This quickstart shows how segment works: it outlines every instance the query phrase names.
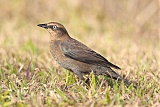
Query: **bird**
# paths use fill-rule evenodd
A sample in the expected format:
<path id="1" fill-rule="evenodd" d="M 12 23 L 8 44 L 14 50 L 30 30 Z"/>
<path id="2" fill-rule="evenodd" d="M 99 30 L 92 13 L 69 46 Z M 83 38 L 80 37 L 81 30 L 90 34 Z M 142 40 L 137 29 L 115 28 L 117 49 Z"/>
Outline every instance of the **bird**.
<path id="1" fill-rule="evenodd" d="M 131 85 L 131 83 L 127 80 L 125 79 L 113 70 L 113 69 L 117 69 L 120 70 L 121 68 L 114 64 L 113 64 L 101 55 L 82 43 L 71 37 L 64 26 L 61 24 L 57 22 L 50 22 L 48 23 L 38 24 L 37 26 L 47 29 L 47 30 L 50 34 L 50 52 L 56 62 L 62 67 L 72 72 L 76 75 L 77 75 L 80 80 L 85 80 L 83 75 L 85 74 L 89 74 L 92 72 L 96 75 L 103 75 L 119 81 L 123 81 L 124 83 L 127 87 Z"/>

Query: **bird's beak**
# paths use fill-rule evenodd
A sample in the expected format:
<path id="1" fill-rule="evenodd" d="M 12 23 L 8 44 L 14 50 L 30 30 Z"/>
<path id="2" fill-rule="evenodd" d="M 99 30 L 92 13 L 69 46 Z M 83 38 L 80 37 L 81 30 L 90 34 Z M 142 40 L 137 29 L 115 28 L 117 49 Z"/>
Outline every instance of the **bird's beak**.
<path id="1" fill-rule="evenodd" d="M 42 27 L 46 29 L 48 29 L 48 28 L 47 24 L 39 24 L 36 26 Z"/>

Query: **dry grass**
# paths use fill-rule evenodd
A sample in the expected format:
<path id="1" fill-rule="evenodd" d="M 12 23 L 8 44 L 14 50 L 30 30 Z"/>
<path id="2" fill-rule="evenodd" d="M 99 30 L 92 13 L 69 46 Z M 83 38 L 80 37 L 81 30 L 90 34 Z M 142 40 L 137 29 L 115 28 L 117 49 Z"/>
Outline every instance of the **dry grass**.
<path id="1" fill-rule="evenodd" d="M 69 1 L 61 0 L 63 1 L 53 0 L 55 1 L 48 0 L 47 2 L 44 0 L 28 0 L 4 1 L 0 1 L 1 6 L 0 21 L 0 91 L 0 107 L 11 106 L 55 106 L 53 107 L 62 106 L 111 106 L 160 106 L 160 48 L 159 19 L 158 12 L 159 14 L 158 1 L 152 1 L 148 0 L 144 1 L 137 0 L 105 1 L 107 0 L 95 1 L 89 0 L 87 1 L 83 0 L 79 1 L 75 0 Z M 137 83 L 137 90 L 132 87 L 126 88 L 123 84 L 118 87 L 117 83 L 113 83 L 107 78 L 102 76 L 94 77 L 94 74 L 89 75 L 91 83 L 89 87 L 83 84 L 78 83 L 77 77 L 68 71 L 59 67 L 59 65 L 54 62 L 49 52 L 49 33 L 46 31 L 37 27 L 37 24 L 51 21 L 56 21 L 64 24 L 71 36 L 86 44 L 88 46 L 105 56 L 108 60 L 120 66 L 122 70 L 117 72 L 124 75 L 129 79 L 135 83 Z M 76 84 L 71 87 L 67 87 L 73 84 Z"/>

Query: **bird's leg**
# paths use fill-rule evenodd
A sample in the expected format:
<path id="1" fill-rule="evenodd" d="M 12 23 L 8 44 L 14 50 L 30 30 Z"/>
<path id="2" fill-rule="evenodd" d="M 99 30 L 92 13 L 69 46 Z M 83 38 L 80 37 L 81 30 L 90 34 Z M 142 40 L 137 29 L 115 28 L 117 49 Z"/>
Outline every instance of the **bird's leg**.
<path id="1" fill-rule="evenodd" d="M 89 79 L 88 77 L 85 81 L 86 84 L 89 84 Z"/>
<path id="2" fill-rule="evenodd" d="M 78 76 L 79 80 L 77 83 L 79 84 L 83 84 L 85 82 L 85 84 L 88 84 L 89 80 L 89 78 L 85 81 L 85 80 L 81 71 L 75 71 L 77 72 L 73 72 Z"/>
<path id="3" fill-rule="evenodd" d="M 65 87 L 67 89 L 72 87 L 76 85 L 77 84 L 82 84 L 85 79 L 84 80 L 83 74 L 79 71 L 71 71 L 78 76 L 79 80 L 78 82 Z"/>
<path id="4" fill-rule="evenodd" d="M 77 75 L 79 79 L 83 81 L 84 80 L 85 80 L 82 73 L 79 71 L 75 71 L 73 72 Z"/>

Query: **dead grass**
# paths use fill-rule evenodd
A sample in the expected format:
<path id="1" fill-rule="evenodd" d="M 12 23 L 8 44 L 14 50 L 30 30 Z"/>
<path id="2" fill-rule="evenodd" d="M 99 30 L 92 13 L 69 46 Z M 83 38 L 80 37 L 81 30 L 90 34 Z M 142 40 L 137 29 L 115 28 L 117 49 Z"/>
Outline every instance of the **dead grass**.
<path id="1" fill-rule="evenodd" d="M 137 0 L 119 1 L 88 1 L 80 0 L 82 1 L 66 1 L 64 0 L 60 1 L 56 0 L 52 1 L 50 0 L 46 1 L 30 0 L 25 1 L 23 0 L 19 0 L 15 1 L 0 1 L 0 4 L 4 4 L 0 8 L 1 11 L 0 16 L 0 82 L 0 106 L 4 107 L 7 106 L 55 106 L 53 107 L 62 106 L 98 106 L 96 107 L 105 106 L 160 106 L 160 50 L 159 19 L 158 15 L 159 11 L 158 7 L 149 12 L 151 16 L 145 17 L 146 13 L 146 8 L 149 8 L 158 3 L 155 1 L 146 0 L 144 3 Z M 86 44 L 88 46 L 105 56 L 108 60 L 120 66 L 122 70 L 117 72 L 124 75 L 129 79 L 135 83 L 137 83 L 137 89 L 135 89 L 131 86 L 127 89 L 122 83 L 118 88 L 118 84 L 103 76 L 95 77 L 93 74 L 89 75 L 91 84 L 89 86 L 79 83 L 76 76 L 62 68 L 54 62 L 49 52 L 49 35 L 47 31 L 41 29 L 36 26 L 39 23 L 48 22 L 51 21 L 57 21 L 64 24 L 71 36 Z M 68 86 L 73 85 L 72 88 Z"/>

